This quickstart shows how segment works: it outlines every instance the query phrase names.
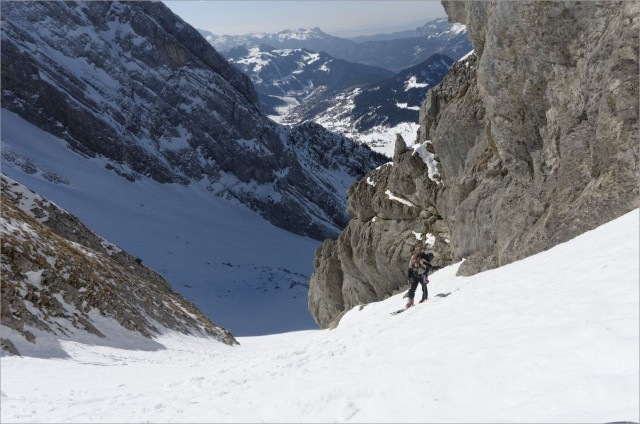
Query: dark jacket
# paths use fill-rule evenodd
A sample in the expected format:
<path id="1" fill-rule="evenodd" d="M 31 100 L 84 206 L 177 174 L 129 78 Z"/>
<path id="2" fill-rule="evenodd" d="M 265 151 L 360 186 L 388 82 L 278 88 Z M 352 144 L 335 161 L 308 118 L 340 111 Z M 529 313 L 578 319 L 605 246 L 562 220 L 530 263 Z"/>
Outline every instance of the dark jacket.
<path id="1" fill-rule="evenodd" d="M 432 265 L 429 261 L 433 256 L 432 254 L 428 256 L 425 252 L 418 254 L 418 261 L 414 263 L 411 260 L 408 272 L 410 288 L 408 292 L 405 296 L 411 300 L 410 304 L 413 304 L 413 300 L 415 295 L 418 284 L 420 284 L 422 288 L 422 300 L 424 301 L 428 298 L 427 279 L 428 274 L 433 270 L 440 269 L 440 267 Z"/>
<path id="2" fill-rule="evenodd" d="M 410 264 L 408 272 L 408 276 L 410 280 L 416 279 L 420 279 L 427 276 L 431 271 L 436 270 L 441 268 L 433 265 L 427 260 L 426 254 L 420 254 L 416 263 L 410 262 Z"/>

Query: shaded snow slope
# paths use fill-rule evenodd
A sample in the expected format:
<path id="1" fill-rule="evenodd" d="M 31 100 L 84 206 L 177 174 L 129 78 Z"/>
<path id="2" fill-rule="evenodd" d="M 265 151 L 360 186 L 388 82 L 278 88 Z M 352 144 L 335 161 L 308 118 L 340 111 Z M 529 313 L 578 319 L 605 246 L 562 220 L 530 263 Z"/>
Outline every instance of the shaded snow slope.
<path id="1" fill-rule="evenodd" d="M 402 294 L 346 313 L 336 330 L 319 330 L 239 339 L 241 345 L 233 348 L 182 336 L 166 336 L 161 340 L 169 349 L 156 352 L 135 352 L 65 343 L 71 360 L 57 361 L 26 358 L 2 358 L 2 420 L 21 422 L 65 421 L 240 422 L 596 422 L 639 421 L 639 213 L 637 209 L 612 222 L 544 252 L 506 266 L 469 277 L 455 277 L 457 264 L 431 275 L 430 300 L 394 317 L 388 313 L 403 306 Z"/>
<path id="2" fill-rule="evenodd" d="M 252 335 L 313 328 L 317 328 L 307 309 L 308 280 L 312 270 L 313 253 L 319 243 L 315 240 L 295 235 L 272 225 L 240 203 L 212 196 L 204 182 L 184 186 L 177 184 L 161 184 L 148 178 L 133 182 L 120 177 L 105 167 L 109 161 L 99 158 L 86 158 L 67 148 L 66 142 L 35 127 L 10 112 L 2 110 L 2 172 L 75 215 L 98 234 L 140 259 L 169 282 L 175 290 L 194 303 L 208 318 L 237 335 Z M 294 146 L 302 152 L 305 146 Z"/>
<path id="3" fill-rule="evenodd" d="M 1 176 L 2 181 L 0 231 L 2 239 L 2 283 L 0 336 L 3 348 L 13 354 L 50 357 L 55 356 L 66 357 L 57 340 L 91 340 L 91 344 L 124 347 L 129 340 L 149 339 L 169 331 L 211 337 L 228 344 L 237 343 L 232 335 L 211 322 L 192 304 L 176 293 L 166 281 L 133 257 L 107 241 L 97 236 L 72 215 L 5 176 Z M 147 340 L 144 346 L 157 344 Z"/>

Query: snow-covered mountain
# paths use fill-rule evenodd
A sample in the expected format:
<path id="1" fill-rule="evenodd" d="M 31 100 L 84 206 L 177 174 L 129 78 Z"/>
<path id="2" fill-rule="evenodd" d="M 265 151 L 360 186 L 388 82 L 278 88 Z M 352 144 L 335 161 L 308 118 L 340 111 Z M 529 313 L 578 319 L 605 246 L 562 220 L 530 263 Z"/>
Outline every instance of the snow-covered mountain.
<path id="1" fill-rule="evenodd" d="M 394 74 L 387 70 L 349 62 L 341 59 L 336 59 L 323 52 L 318 53 L 305 49 L 275 49 L 265 45 L 248 48 L 242 46 L 223 52 L 224 56 L 244 73 L 250 77 L 256 88 L 263 110 L 274 118 L 288 122 L 287 111 L 299 104 L 314 104 L 331 97 L 341 90 L 380 81 Z"/>
<path id="2" fill-rule="evenodd" d="M 338 132 L 368 145 L 374 150 L 392 156 L 396 135 L 401 134 L 405 140 L 411 141 L 415 140 L 418 127 L 419 111 L 428 91 L 443 79 L 454 62 L 449 57 L 439 54 L 435 54 L 422 63 L 402 71 L 392 77 L 380 82 L 342 91 L 337 95 L 311 105 L 303 105 L 293 110 L 294 117 L 300 120 L 312 120 L 333 131 Z"/>
<path id="3" fill-rule="evenodd" d="M 396 134 L 400 134 L 407 140 L 414 140 L 418 125 L 418 111 L 429 89 L 442 79 L 452 62 L 471 52 L 465 26 L 449 22 L 445 19 L 437 19 L 418 28 L 407 38 L 392 36 L 358 42 L 343 40 L 338 48 L 337 40 L 316 28 L 309 30 L 283 31 L 276 34 L 253 34 L 218 37 L 201 30 L 211 44 L 220 48 L 228 48 L 223 54 L 251 78 L 257 88 L 262 106 L 277 121 L 290 124 L 307 121 L 313 121 L 332 131 L 338 132 L 369 146 L 380 153 L 391 157 Z M 384 72 L 378 66 L 400 71 L 395 76 L 389 75 L 383 80 Z M 364 63 L 377 66 L 373 68 L 355 64 Z M 333 44 L 321 45 L 329 38 Z"/>
<path id="4" fill-rule="evenodd" d="M 401 38 L 379 39 L 359 42 L 329 35 L 318 28 L 293 30 L 286 30 L 276 33 L 247 34 L 236 36 L 227 35 L 217 36 L 207 31 L 200 30 L 207 40 L 221 52 L 238 46 L 255 47 L 264 44 L 280 49 L 297 49 L 302 48 L 317 52 L 325 52 L 335 58 L 387 69 L 397 72 L 423 62 L 436 52 L 449 56 L 455 61 L 472 49 L 464 25 L 446 22 L 443 18 L 429 22 L 416 30 L 412 36 Z"/>
<path id="5" fill-rule="evenodd" d="M 292 124 L 308 121 L 313 121 L 334 132 L 340 133 L 369 146 L 376 151 L 391 157 L 396 136 L 399 132 L 406 140 L 413 140 L 417 131 L 419 109 L 425 98 L 428 90 L 439 83 L 446 74 L 454 61 L 448 57 L 440 54 L 435 54 L 420 64 L 404 70 L 394 75 L 384 69 L 371 67 L 333 58 L 325 53 L 317 53 L 304 49 L 276 49 L 262 45 L 253 48 L 238 47 L 224 52 L 225 57 L 251 78 L 256 87 L 263 109 L 272 114 L 271 118 L 283 123 Z"/>
<path id="6" fill-rule="evenodd" d="M 134 258 L 121 249 L 96 235 L 71 214 L 12 180 L 2 176 L 2 216 L 0 220 L 0 232 L 2 236 L 2 322 L 0 329 L 3 350 L 14 354 L 34 356 L 67 356 L 59 344 L 61 340 L 83 341 L 87 343 L 124 348 L 140 345 L 157 346 L 152 338 L 170 332 L 208 336 L 227 344 L 237 343 L 231 334 L 212 323 L 191 303 L 174 291 L 162 277 L 146 267 L 139 258 Z"/>
<path id="7" fill-rule="evenodd" d="M 308 285 L 316 239 L 335 234 L 346 222 L 346 191 L 353 182 L 386 159 L 352 141 L 310 123 L 290 128 L 276 124 L 261 113 L 253 83 L 218 54 L 200 35 L 159 2 L 2 2 L 2 172 L 72 213 L 94 231 L 142 260 L 214 321 L 236 334 L 258 334 L 316 327 L 305 305 Z"/>
<path id="8" fill-rule="evenodd" d="M 430 278 L 428 301 L 394 317 L 389 314 L 405 305 L 401 293 L 379 302 L 352 308 L 335 329 L 238 338 L 240 345 L 232 347 L 192 337 L 168 335 L 156 340 L 167 348 L 144 352 L 65 342 L 61 345 L 70 357 L 64 360 L 2 357 L 2 422 L 306 422 L 638 422 L 640 417 L 639 356 L 640 337 L 639 292 L 639 213 L 637 209 L 616 220 L 554 248 L 506 266 L 469 277 L 455 277 L 459 263 L 436 272 Z"/>
<path id="9" fill-rule="evenodd" d="M 106 158 L 109 170 L 133 182 L 148 176 L 159 182 L 186 185 L 203 181 L 212 194 L 233 199 L 259 211 L 263 217 L 290 231 L 319 238 L 335 235 L 346 222 L 344 188 L 363 175 L 335 160 L 333 169 L 317 168 L 315 173 L 304 173 L 303 169 L 317 165 L 312 154 L 291 147 L 291 131 L 272 122 L 261 113 L 255 90 L 249 79 L 233 67 L 206 42 L 196 30 L 186 24 L 160 2 L 2 2 L 2 106 L 49 132 L 68 141 L 70 147 L 87 156 Z M 377 166 L 381 161 L 367 149 L 354 148 L 352 155 L 359 156 L 363 169 Z M 336 173 L 346 177 L 339 187 L 332 185 Z M 321 127 L 309 127 L 314 138 Z"/>
<path id="10" fill-rule="evenodd" d="M 308 29 L 302 28 L 290 30 L 283 30 L 276 33 L 252 33 L 241 35 L 217 35 L 209 31 L 201 29 L 198 30 L 205 38 L 212 45 L 219 51 L 229 50 L 241 46 L 248 46 L 259 45 L 261 41 L 267 44 L 269 41 L 275 44 L 289 40 L 297 40 L 301 41 L 314 39 L 319 40 L 333 37 L 323 32 L 319 27 Z"/>
<path id="11" fill-rule="evenodd" d="M 216 48 L 220 52 L 232 49 L 236 47 L 243 46 L 248 48 L 263 45 L 267 45 L 281 49 L 299 49 L 304 48 L 313 51 L 322 51 L 327 52 L 335 50 L 345 50 L 351 48 L 355 43 L 347 39 L 333 36 L 326 33 L 316 26 L 315 28 L 286 29 L 275 33 L 253 33 L 242 35 L 217 35 L 205 30 L 199 30 L 206 40 Z"/>

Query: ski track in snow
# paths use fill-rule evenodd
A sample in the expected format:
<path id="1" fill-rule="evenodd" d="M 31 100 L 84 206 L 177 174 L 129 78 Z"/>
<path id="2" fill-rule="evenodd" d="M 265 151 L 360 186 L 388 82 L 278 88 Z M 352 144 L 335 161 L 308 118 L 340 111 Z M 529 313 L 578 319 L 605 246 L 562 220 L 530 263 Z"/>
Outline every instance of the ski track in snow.
<path id="1" fill-rule="evenodd" d="M 470 277 L 455 277 L 458 264 L 443 269 L 430 276 L 430 300 L 394 317 L 388 314 L 404 305 L 403 292 L 386 300 L 350 310 L 335 330 L 312 330 L 238 339 L 241 346 L 231 347 L 204 339 L 168 333 L 157 340 L 167 348 L 150 352 L 127 350 L 63 342 L 71 360 L 2 357 L 2 422 L 476 422 L 592 422 L 639 421 L 639 215 L 637 209 L 612 222 L 547 251 L 509 265 Z"/>

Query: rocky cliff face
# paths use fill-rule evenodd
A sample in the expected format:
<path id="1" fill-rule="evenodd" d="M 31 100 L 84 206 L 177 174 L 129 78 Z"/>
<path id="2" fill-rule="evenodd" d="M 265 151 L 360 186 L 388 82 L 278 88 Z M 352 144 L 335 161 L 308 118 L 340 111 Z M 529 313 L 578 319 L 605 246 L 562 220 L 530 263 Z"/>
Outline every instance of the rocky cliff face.
<path id="1" fill-rule="evenodd" d="M 318 238 L 337 235 L 340 229 L 333 205 L 328 208 L 316 199 L 328 197 L 345 205 L 344 193 L 334 188 L 318 188 L 312 175 L 300 175 L 298 180 L 281 181 L 289 170 L 309 166 L 290 144 L 289 131 L 266 118 L 260 110 L 256 93 L 250 80 L 219 55 L 196 30 L 185 23 L 160 2 L 2 2 L 2 106 L 41 128 L 67 141 L 70 147 L 87 156 L 105 158 L 107 168 L 134 182 L 146 177 L 165 183 L 189 184 L 204 180 L 213 194 L 236 199 L 258 211 L 268 219 L 278 216 L 277 224 L 292 232 Z M 366 148 L 354 147 L 360 150 L 364 168 L 377 166 L 380 162 Z M 345 173 L 349 184 L 362 176 Z M 290 205 L 294 198 L 299 204 L 293 215 Z M 302 190 L 302 186 L 317 188 L 310 192 Z M 335 170 L 320 169 L 321 173 L 331 173 Z M 348 218 L 342 212 L 339 222 Z"/>
<path id="2" fill-rule="evenodd" d="M 443 2 L 451 19 L 467 24 L 478 57 L 475 83 L 470 81 L 468 94 L 452 95 L 435 90 L 427 101 L 425 114 L 435 118 L 425 120 L 423 139 L 431 139 L 442 161 L 443 174 L 448 187 L 439 196 L 438 209 L 450 224 L 456 252 L 467 259 L 460 272 L 467 274 L 502 265 L 546 249 L 615 218 L 638 206 L 638 44 L 640 5 L 634 2 L 548 3 L 469 3 Z M 476 89 L 480 104 L 469 112 L 460 109 L 459 102 L 474 101 Z M 461 121 L 468 123 L 467 129 L 451 123 Z"/>
<path id="3" fill-rule="evenodd" d="M 436 192 L 443 183 L 437 168 L 437 159 L 429 142 L 407 148 L 403 139 L 398 135 L 393 161 L 374 170 L 364 179 L 353 185 L 349 191 L 349 213 L 353 218 L 337 240 L 326 240 L 317 251 L 314 261 L 314 272 L 311 278 L 309 296 L 309 309 L 320 326 L 332 326 L 346 311 L 359 304 L 364 304 L 386 298 L 406 287 L 408 259 L 414 251 L 437 251 L 437 264 L 444 265 L 459 259 L 451 249 L 449 229 L 436 208 Z"/>
<path id="4" fill-rule="evenodd" d="M 372 172 L 367 178 L 378 183 L 374 188 L 361 180 L 350 193 L 350 212 L 354 218 L 338 240 L 327 242 L 317 251 L 308 304 L 315 318 L 323 327 L 335 322 L 344 310 L 359 303 L 381 299 L 404 282 L 404 268 L 415 238 L 406 228 L 421 222 L 419 217 L 427 205 L 431 207 L 432 233 L 451 241 L 432 248 L 441 260 L 467 258 L 458 271 L 466 275 L 503 265 L 551 247 L 638 207 L 638 43 L 640 5 L 633 2 L 444 2 L 450 19 L 465 24 L 477 54 L 455 65 L 442 83 L 430 92 L 421 110 L 419 143 L 434 154 L 432 160 L 407 162 L 408 153 L 403 143 L 397 144 L 390 179 L 380 180 L 381 169 Z M 398 206 L 387 216 L 379 200 L 379 183 L 386 184 L 395 197 L 409 200 L 414 206 L 405 211 Z M 412 185 L 397 174 L 408 174 L 412 163 L 434 179 L 414 178 Z M 393 239 L 371 251 L 366 250 L 372 240 Z M 378 229 L 384 215 L 386 229 Z"/>
<path id="5" fill-rule="evenodd" d="M 19 347 L 48 343 L 40 339 L 45 335 L 57 338 L 79 340 L 87 333 L 101 338 L 109 337 L 112 326 L 104 326 L 104 320 L 111 320 L 128 331 L 150 338 L 168 331 L 172 331 L 213 337 L 226 344 L 238 344 L 233 336 L 226 330 L 212 323 L 193 305 L 171 289 L 170 285 L 160 276 L 145 266 L 137 259 L 99 237 L 82 224 L 77 218 L 10 179 L 2 177 L 2 216 L 0 224 L 2 235 L 2 348 L 14 354 L 21 354 Z"/>

